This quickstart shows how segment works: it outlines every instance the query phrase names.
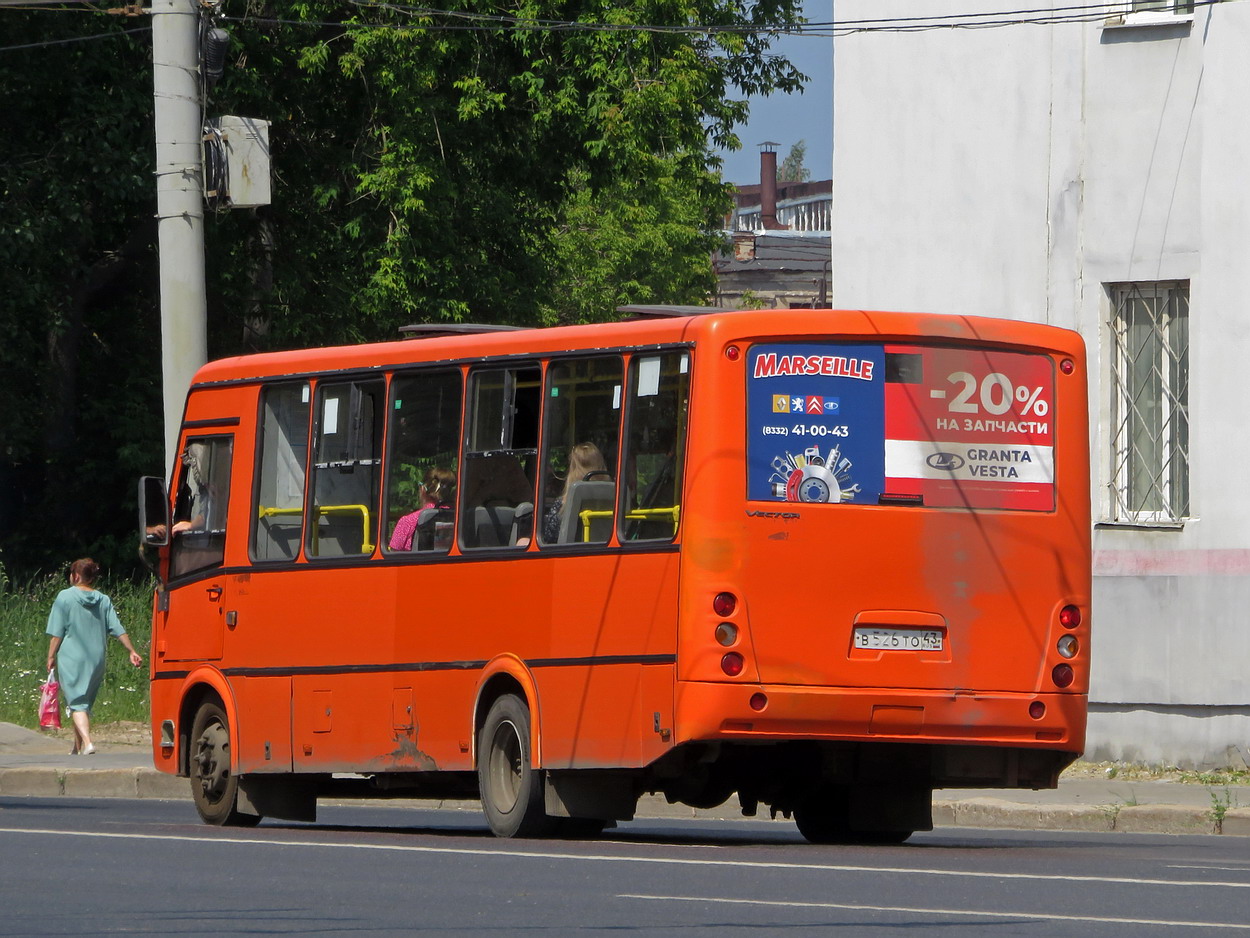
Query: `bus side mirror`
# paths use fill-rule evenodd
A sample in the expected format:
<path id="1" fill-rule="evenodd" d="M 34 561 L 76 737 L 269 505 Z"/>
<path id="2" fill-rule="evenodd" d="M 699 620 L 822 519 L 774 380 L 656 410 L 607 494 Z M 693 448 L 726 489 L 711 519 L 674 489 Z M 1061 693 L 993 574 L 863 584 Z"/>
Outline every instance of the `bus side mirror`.
<path id="1" fill-rule="evenodd" d="M 140 479 L 138 497 L 140 534 L 142 543 L 147 546 L 162 547 L 170 544 L 170 516 L 168 496 L 164 480 L 158 477 L 146 476 Z"/>

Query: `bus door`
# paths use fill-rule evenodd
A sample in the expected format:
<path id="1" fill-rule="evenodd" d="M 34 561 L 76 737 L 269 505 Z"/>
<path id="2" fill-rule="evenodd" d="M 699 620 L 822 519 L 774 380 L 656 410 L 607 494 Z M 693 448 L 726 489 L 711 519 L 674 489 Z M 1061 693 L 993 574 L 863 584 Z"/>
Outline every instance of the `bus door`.
<path id="1" fill-rule="evenodd" d="M 226 610 L 229 606 L 227 579 L 219 574 L 224 558 L 233 440 L 231 435 L 184 437 L 175 474 L 175 500 L 169 557 L 168 613 L 164 616 L 156 642 L 156 655 L 166 661 L 218 660 L 222 657 Z"/>

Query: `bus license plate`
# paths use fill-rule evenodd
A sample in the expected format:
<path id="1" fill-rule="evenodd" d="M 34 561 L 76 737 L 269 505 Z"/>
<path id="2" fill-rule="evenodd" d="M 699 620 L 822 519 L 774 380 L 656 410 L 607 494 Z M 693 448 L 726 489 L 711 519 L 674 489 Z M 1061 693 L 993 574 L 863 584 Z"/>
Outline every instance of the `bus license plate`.
<path id="1" fill-rule="evenodd" d="M 856 627 L 853 634 L 854 647 L 865 649 L 924 651 L 939 651 L 943 649 L 943 633 L 938 630 L 918 630 L 904 629 Z"/>

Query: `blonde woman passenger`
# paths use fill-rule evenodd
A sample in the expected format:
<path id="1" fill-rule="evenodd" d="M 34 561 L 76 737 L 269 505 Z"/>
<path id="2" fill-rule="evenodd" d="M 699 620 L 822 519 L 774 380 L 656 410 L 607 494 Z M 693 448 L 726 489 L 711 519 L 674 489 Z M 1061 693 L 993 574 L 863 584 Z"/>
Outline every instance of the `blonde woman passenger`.
<path id="1" fill-rule="evenodd" d="M 564 519 L 564 510 L 571 487 L 578 482 L 585 481 L 592 477 L 608 478 L 607 467 L 602 453 L 594 443 L 584 442 L 576 445 L 570 450 L 568 471 L 565 478 L 563 491 L 549 506 L 543 518 L 543 543 L 557 543 Z"/>

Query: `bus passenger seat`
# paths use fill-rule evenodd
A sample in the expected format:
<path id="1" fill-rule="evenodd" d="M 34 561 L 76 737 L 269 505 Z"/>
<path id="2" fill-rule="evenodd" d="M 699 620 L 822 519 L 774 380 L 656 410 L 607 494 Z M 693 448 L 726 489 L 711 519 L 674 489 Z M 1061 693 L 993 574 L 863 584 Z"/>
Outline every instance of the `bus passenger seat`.
<path id="1" fill-rule="evenodd" d="M 610 537 L 612 526 L 611 514 L 615 500 L 615 483 L 611 481 L 593 480 L 577 482 L 570 486 L 560 528 L 558 543 L 606 543 Z M 580 514 L 586 510 L 609 513 L 590 518 L 589 538 L 587 537 Z"/>
<path id="2" fill-rule="evenodd" d="M 515 507 L 509 544 L 516 545 L 522 542 L 526 543 L 533 536 L 534 514 L 534 506 L 532 502 L 525 501 L 520 503 Z"/>
<path id="3" fill-rule="evenodd" d="M 477 538 L 476 547 L 488 547 L 507 546 L 513 542 L 515 508 L 492 504 L 477 507 L 474 514 L 475 530 Z"/>
<path id="4" fill-rule="evenodd" d="M 416 531 L 415 548 L 419 551 L 427 551 L 437 549 L 445 549 L 450 546 L 446 536 L 454 519 L 454 510 L 450 508 L 431 508 L 422 509 L 419 514 Z"/>

